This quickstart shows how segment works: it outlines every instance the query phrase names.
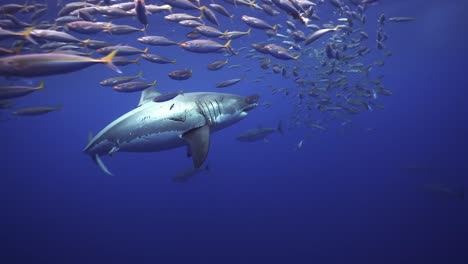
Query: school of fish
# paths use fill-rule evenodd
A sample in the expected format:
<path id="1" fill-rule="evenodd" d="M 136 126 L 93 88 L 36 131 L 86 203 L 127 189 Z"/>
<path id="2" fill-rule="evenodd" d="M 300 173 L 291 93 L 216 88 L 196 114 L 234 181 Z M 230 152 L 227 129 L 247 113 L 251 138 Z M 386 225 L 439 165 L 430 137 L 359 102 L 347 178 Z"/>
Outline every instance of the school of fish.
<path id="1" fill-rule="evenodd" d="M 145 67 L 157 67 L 158 71 L 164 71 L 164 64 L 177 64 L 177 59 L 164 56 L 164 46 L 178 46 L 182 52 L 190 52 L 198 56 L 214 56 L 210 65 L 185 65 L 176 70 L 167 71 L 167 76 L 176 82 L 187 80 L 199 71 L 214 72 L 228 76 L 227 69 L 242 68 L 243 75 L 226 77 L 225 81 L 204 88 L 213 93 L 245 82 L 270 88 L 252 91 L 261 94 L 267 92 L 284 96 L 294 107 L 289 128 L 304 126 L 312 129 L 325 130 L 328 123 L 334 120 L 343 126 L 353 121 L 349 116 L 384 107 L 381 97 L 392 95 L 392 91 L 383 84 L 383 73 L 377 73 L 385 64 L 385 59 L 393 54 L 386 46 L 387 35 L 385 29 L 388 25 L 414 21 L 412 17 L 387 17 L 382 12 L 376 21 L 367 21 L 366 11 L 379 8 L 379 0 L 221 0 L 215 1 L 193 0 L 104 0 L 68 1 L 58 1 L 58 14 L 50 14 L 47 4 L 30 1 L 16 1 L 0 6 L 0 75 L 6 78 L 0 84 L 0 110 L 11 109 L 14 115 L 42 115 L 59 109 L 63 106 L 37 106 L 14 110 L 16 100 L 40 90 L 48 85 L 43 82 L 29 87 L 14 83 L 15 78 L 27 78 L 71 73 L 100 64 L 107 65 L 117 73 L 115 77 L 102 80 L 98 85 L 112 87 L 112 91 L 124 93 L 141 92 L 157 86 L 157 80 L 143 81 L 142 77 Z M 187 34 L 179 39 L 170 39 L 156 22 L 157 18 L 174 27 L 187 28 Z M 284 132 L 280 129 L 259 129 L 247 131 L 237 139 L 244 142 L 252 142 L 274 131 Z M 125 43 L 103 41 L 110 36 L 125 35 L 146 47 L 141 49 Z M 156 96 L 152 102 L 167 102 L 185 93 L 181 90 Z M 136 75 L 125 75 L 125 65 L 141 63 L 141 72 Z M 288 87 L 278 87 L 270 78 L 274 74 L 291 83 Z M 365 56 L 371 53 L 379 55 L 381 60 L 370 62 Z M 242 57 L 243 64 L 232 64 L 230 57 Z M 371 24 L 378 27 L 377 32 L 369 32 L 365 29 Z M 250 41 L 253 34 L 264 39 L 260 42 Z M 254 77 L 251 73 L 255 67 L 261 74 Z M 137 27 L 124 24 L 135 24 L 135 20 L 141 26 Z M 323 10 L 332 10 L 332 14 L 324 14 Z M 260 106 L 271 107 L 270 103 L 265 102 Z"/>

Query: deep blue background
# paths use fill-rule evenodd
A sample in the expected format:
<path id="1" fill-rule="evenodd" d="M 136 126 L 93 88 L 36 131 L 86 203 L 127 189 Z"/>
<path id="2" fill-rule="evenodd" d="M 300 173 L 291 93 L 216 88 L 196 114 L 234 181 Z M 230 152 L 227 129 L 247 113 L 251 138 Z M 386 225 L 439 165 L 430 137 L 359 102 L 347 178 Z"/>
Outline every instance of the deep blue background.
<path id="1" fill-rule="evenodd" d="M 246 95 L 258 92 L 263 95 L 263 102 L 273 102 L 273 108 L 258 108 L 239 124 L 213 135 L 209 156 L 210 174 L 201 173 L 184 184 L 172 182 L 171 177 L 191 164 L 183 149 L 144 154 L 120 153 L 103 159 L 115 176 L 105 176 L 83 152 L 89 130 L 97 132 L 110 122 L 136 105 L 139 95 L 117 93 L 96 83 L 115 74 L 100 64 L 72 74 L 32 79 L 35 83 L 44 78 L 46 89 L 16 101 L 19 107 L 64 104 L 63 110 L 35 118 L 17 118 L 1 123 L 0 212 L 0 263 L 399 263 L 468 263 L 468 215 L 466 202 L 421 190 L 424 184 L 440 184 L 460 191 L 468 186 L 467 121 L 466 18 L 467 3 L 463 0 L 441 1 L 384 1 L 368 9 L 369 33 L 374 35 L 376 17 L 381 11 L 390 16 L 414 16 L 418 20 L 408 23 L 386 25 L 385 30 L 390 37 L 386 44 L 394 52 L 382 70 L 385 86 L 393 91 L 393 96 L 384 98 L 385 109 L 352 117 L 354 122 L 348 129 L 336 128 L 324 132 L 305 129 L 286 131 L 285 136 L 272 135 L 267 143 L 239 143 L 233 139 L 241 132 L 258 125 L 273 126 L 281 119 L 288 120 L 292 112 L 291 101 L 281 95 L 271 96 L 267 84 L 277 87 L 291 87 L 291 81 L 275 76 L 260 84 L 248 82 L 263 74 L 255 61 L 247 61 L 240 56 L 230 58 L 231 64 L 251 64 L 255 70 L 247 74 L 247 80 L 224 91 Z M 192 54 L 175 47 L 150 47 L 151 52 L 177 59 L 177 65 L 158 65 L 145 62 L 123 68 L 125 74 L 136 74 L 141 68 L 147 81 L 157 79 L 159 90 L 214 91 L 213 83 L 243 75 L 243 69 L 226 69 L 216 73 L 205 71 L 206 64 L 223 56 Z M 162 15 L 152 16 L 149 32 L 180 40 L 188 30 L 163 21 Z M 193 78 L 184 82 L 171 81 L 166 75 L 171 69 L 193 68 Z M 252 36 L 232 42 L 236 48 L 267 39 L 261 31 L 254 30 Z M 143 47 L 134 41 L 138 34 L 114 37 L 99 35 L 100 39 Z M 246 8 L 236 8 L 226 5 L 238 18 L 245 13 L 275 21 Z M 246 26 L 238 21 L 230 26 L 229 20 L 220 18 L 229 29 L 246 30 Z M 113 23 L 138 25 L 136 21 L 123 19 Z M 333 10 L 327 6 L 320 9 L 323 17 Z M 295 151 L 296 143 L 305 138 L 301 151 Z M 51 6 L 51 15 L 57 11 Z"/>

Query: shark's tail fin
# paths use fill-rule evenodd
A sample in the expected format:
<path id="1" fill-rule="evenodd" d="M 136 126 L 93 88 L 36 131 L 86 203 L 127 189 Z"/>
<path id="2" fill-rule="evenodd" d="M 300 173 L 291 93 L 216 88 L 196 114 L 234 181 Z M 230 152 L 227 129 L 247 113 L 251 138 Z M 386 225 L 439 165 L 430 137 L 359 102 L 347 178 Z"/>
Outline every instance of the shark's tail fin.
<path id="1" fill-rule="evenodd" d="M 282 124 L 282 120 L 281 119 L 278 123 L 277 127 L 277 131 L 282 135 L 284 135 L 284 132 Z"/>
<path id="2" fill-rule="evenodd" d="M 93 159 L 93 160 L 99 167 L 102 171 L 108 175 L 113 176 L 113 175 L 108 169 L 104 163 L 103 163 L 98 154 L 96 154 L 92 157 Z"/>

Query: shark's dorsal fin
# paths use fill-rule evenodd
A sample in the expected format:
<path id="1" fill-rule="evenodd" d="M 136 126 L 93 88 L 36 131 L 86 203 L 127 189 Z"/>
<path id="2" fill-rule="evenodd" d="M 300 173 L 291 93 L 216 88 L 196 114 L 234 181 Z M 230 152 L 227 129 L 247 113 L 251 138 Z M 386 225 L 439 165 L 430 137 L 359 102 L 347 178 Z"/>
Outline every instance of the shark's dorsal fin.
<path id="1" fill-rule="evenodd" d="M 193 129 L 183 134 L 182 137 L 187 143 L 189 145 L 188 147 L 192 156 L 194 167 L 198 169 L 203 164 L 207 157 L 209 149 L 210 141 L 210 128 L 208 125 L 204 125 L 204 126 Z"/>
<path id="2" fill-rule="evenodd" d="M 156 97 L 162 94 L 158 92 L 152 87 L 150 87 L 142 91 L 139 103 L 138 103 L 137 107 L 139 107 L 144 104 L 151 101 Z"/>

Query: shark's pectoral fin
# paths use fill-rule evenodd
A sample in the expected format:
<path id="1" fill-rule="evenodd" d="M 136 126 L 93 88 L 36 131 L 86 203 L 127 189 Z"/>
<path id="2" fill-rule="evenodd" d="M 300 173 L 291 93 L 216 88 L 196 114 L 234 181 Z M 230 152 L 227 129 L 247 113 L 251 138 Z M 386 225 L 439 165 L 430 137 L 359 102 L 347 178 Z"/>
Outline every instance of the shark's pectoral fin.
<path id="1" fill-rule="evenodd" d="M 102 171 L 107 174 L 111 176 L 113 175 L 107 168 L 100 158 L 97 154 L 93 156 L 93 159 Z"/>
<path id="2" fill-rule="evenodd" d="M 204 125 L 204 126 L 193 129 L 183 134 L 182 137 L 188 144 L 188 148 L 192 156 L 193 162 L 195 168 L 200 168 L 203 163 L 206 159 L 208 154 L 210 142 L 210 128 L 208 125 Z"/>

